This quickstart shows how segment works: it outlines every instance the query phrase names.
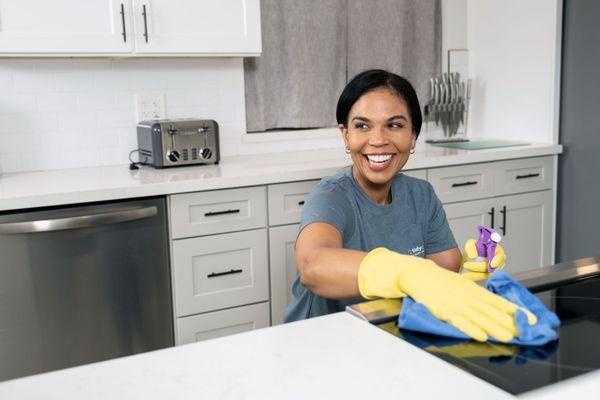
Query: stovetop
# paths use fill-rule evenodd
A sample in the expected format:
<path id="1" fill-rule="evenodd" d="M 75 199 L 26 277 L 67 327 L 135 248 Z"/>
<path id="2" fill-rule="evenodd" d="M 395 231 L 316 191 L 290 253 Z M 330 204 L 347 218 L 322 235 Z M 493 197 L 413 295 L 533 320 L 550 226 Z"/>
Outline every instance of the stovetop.
<path id="1" fill-rule="evenodd" d="M 515 276 L 541 299 L 548 308 L 556 313 L 562 322 L 557 331 L 559 339 L 544 346 L 521 346 L 451 339 L 398 329 L 397 317 L 401 309 L 401 300 L 377 300 L 352 306 L 347 310 L 360 316 L 380 328 L 512 394 L 519 394 L 577 376 L 600 368 L 600 282 L 600 258 L 589 258 L 559 265 Z"/>

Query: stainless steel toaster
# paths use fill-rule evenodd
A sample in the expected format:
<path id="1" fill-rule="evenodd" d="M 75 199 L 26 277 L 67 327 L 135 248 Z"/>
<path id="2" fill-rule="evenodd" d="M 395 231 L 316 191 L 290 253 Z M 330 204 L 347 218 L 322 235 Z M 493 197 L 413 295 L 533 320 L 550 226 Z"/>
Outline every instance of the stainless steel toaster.
<path id="1" fill-rule="evenodd" d="M 219 159 L 218 123 L 213 120 L 191 119 L 163 119 L 159 120 L 142 121 L 137 126 L 137 132 L 140 164 L 149 165 L 160 168 L 200 164 L 217 164 Z"/>

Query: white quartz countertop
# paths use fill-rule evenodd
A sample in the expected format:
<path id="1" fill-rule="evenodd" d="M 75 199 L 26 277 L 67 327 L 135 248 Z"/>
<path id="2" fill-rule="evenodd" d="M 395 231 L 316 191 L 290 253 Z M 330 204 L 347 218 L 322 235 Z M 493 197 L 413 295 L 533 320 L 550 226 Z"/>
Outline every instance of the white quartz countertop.
<path id="1" fill-rule="evenodd" d="M 345 399 L 505 399 L 513 396 L 464 371 L 445 362 L 347 313 L 344 312 L 216 339 L 28 377 L 0 383 L 0 398 L 4 400 L 17 399 L 160 399 Z M 600 374 L 596 371 L 526 394 L 526 398 L 588 398 L 600 390 Z"/>
<path id="2" fill-rule="evenodd" d="M 218 165 L 195 166 L 164 169 L 160 170 L 145 166 L 131 172 L 126 165 L 5 174 L 0 176 L 0 211 L 139 197 L 170 194 L 315 179 L 333 174 L 341 168 L 351 164 L 350 158 L 340 149 L 280 153 L 246 156 L 224 157 Z M 443 148 L 420 143 L 404 169 L 409 170 L 557 154 L 562 152 L 562 145 L 541 144 L 480 150 L 463 150 Z"/>

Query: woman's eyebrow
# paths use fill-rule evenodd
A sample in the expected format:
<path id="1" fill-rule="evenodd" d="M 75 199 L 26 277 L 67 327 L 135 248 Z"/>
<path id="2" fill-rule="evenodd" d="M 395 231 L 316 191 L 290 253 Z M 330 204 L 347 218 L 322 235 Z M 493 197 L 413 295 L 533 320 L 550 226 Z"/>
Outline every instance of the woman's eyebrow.
<path id="1" fill-rule="evenodd" d="M 359 116 L 357 116 L 352 118 L 352 121 L 357 120 L 363 121 L 366 122 L 370 122 L 370 119 L 369 119 L 365 117 Z"/>
<path id="2" fill-rule="evenodd" d="M 388 117 L 388 121 L 392 121 L 397 119 L 401 119 L 407 122 L 408 122 L 408 120 L 405 116 L 401 115 L 396 115 L 394 116 L 393 116 L 389 118 Z"/>

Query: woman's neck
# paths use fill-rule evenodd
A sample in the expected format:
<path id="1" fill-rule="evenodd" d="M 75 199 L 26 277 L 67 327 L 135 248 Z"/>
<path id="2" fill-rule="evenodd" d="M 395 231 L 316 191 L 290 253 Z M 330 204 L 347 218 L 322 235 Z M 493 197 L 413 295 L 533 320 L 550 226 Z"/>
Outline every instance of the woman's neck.
<path id="1" fill-rule="evenodd" d="M 383 184 L 374 184 L 366 180 L 361 177 L 357 176 L 356 169 L 352 167 L 352 174 L 355 181 L 366 196 L 374 202 L 380 205 L 385 205 L 390 204 L 392 200 L 391 195 L 391 189 L 392 181 L 387 182 Z"/>

